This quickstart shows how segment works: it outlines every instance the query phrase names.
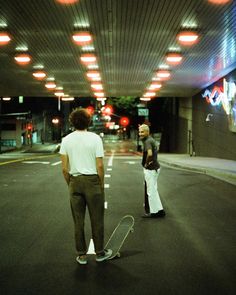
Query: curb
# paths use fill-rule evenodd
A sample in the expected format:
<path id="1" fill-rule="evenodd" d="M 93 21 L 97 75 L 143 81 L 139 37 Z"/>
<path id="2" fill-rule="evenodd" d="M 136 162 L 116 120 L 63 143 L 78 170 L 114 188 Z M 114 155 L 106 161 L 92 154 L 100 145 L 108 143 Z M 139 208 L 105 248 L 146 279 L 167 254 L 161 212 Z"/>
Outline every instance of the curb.
<path id="1" fill-rule="evenodd" d="M 203 174 L 216 178 L 231 184 L 234 185 L 236 185 L 236 174 L 231 173 L 226 171 L 221 171 L 216 169 L 212 169 L 200 167 L 192 166 L 184 166 L 180 164 L 167 162 L 162 160 L 159 160 L 160 163 L 164 166 L 170 167 L 187 171 L 191 171 L 197 173 Z"/>

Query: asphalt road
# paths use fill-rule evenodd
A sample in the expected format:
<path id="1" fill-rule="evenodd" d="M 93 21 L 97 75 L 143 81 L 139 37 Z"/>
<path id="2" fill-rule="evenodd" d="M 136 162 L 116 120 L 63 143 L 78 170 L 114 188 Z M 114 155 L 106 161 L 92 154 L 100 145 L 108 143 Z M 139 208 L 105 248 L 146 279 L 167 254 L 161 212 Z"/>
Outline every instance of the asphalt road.
<path id="1" fill-rule="evenodd" d="M 77 265 L 75 261 L 72 218 L 70 212 L 67 188 L 61 173 L 58 155 L 47 155 L 17 162 L 11 162 L 0 166 L 0 259 L 1 276 L 0 281 L 1 295 L 16 294 L 55 294 L 59 295 L 80 294 L 136 294 L 215 294 L 235 294 L 236 288 L 235 278 L 236 274 L 236 190 L 235 186 L 207 176 L 163 167 L 159 179 L 159 190 L 167 214 L 164 219 L 154 220 L 144 219 L 140 217 L 143 212 L 143 184 L 142 169 L 140 165 L 140 156 L 133 154 L 127 147 L 117 152 L 115 146 L 120 148 L 119 144 L 114 145 L 110 142 L 106 146 L 107 155 L 105 159 L 106 176 L 105 181 L 107 206 L 105 220 L 106 224 L 105 239 L 107 240 L 121 217 L 128 213 L 135 217 L 135 232 L 129 235 L 122 249 L 120 258 L 100 264 L 95 263 L 94 255 L 90 255 L 88 266 Z M 91 233 L 88 217 L 86 224 L 87 234 L 87 241 L 90 246 Z"/>

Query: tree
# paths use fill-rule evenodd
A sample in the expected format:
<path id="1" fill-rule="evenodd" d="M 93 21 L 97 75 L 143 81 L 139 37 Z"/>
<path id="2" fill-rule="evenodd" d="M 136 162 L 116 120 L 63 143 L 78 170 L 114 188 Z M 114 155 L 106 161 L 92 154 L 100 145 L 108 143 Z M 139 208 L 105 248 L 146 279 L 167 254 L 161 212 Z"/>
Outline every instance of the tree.
<path id="1" fill-rule="evenodd" d="M 110 98 L 108 100 L 108 104 L 112 105 L 115 107 L 117 114 L 124 114 L 133 116 L 136 115 L 137 110 L 136 109 L 138 102 L 138 98 L 130 96 L 120 96 L 122 97 Z"/>

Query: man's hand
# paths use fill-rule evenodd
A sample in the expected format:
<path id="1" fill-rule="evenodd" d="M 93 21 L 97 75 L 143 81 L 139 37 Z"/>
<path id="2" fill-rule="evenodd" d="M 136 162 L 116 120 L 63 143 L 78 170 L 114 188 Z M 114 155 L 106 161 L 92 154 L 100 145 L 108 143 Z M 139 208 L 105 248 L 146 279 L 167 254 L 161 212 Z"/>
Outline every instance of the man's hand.
<path id="1" fill-rule="evenodd" d="M 69 184 L 70 179 L 69 168 L 69 160 L 67 155 L 61 155 L 62 167 L 62 172 L 65 180 L 67 184 L 68 186 Z"/>
<path id="2" fill-rule="evenodd" d="M 152 161 L 148 161 L 150 162 L 146 163 L 144 167 L 147 168 L 154 162 Z"/>

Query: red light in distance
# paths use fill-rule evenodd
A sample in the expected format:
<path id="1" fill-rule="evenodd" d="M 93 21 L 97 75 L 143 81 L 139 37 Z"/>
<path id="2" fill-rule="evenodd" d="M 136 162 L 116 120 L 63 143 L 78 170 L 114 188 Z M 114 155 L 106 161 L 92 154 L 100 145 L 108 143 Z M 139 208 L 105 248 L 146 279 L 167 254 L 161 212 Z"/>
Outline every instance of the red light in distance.
<path id="1" fill-rule="evenodd" d="M 120 121 L 120 125 L 124 127 L 127 127 L 129 124 L 129 118 L 127 117 L 121 117 Z"/>

